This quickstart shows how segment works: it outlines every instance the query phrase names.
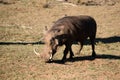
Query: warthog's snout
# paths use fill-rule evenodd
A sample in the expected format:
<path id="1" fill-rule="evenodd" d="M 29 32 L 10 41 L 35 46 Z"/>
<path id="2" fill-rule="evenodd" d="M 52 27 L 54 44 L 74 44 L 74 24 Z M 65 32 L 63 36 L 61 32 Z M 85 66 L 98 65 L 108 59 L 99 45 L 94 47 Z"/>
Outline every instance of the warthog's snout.
<path id="1" fill-rule="evenodd" d="M 44 52 L 40 53 L 37 52 L 35 48 L 34 51 L 34 53 L 39 57 L 42 59 L 44 59 L 46 61 L 52 61 L 53 56 L 52 55 L 52 51 L 48 52 L 47 50 L 44 50 Z"/>

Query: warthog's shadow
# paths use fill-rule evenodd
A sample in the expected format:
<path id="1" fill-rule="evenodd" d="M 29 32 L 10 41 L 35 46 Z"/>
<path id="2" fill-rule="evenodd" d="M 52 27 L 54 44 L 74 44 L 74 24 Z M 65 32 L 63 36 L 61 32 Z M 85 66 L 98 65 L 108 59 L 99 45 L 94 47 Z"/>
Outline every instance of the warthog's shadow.
<path id="1" fill-rule="evenodd" d="M 119 60 L 120 58 L 120 56 L 112 55 L 104 54 L 100 54 L 95 56 L 97 57 L 95 58 L 94 58 L 91 56 L 85 56 L 79 57 L 75 57 L 71 60 L 72 59 L 68 59 L 64 62 L 69 62 L 67 61 L 71 62 L 69 61 L 73 62 L 78 61 L 91 60 L 91 61 L 95 59 L 113 59 L 117 60 L 115 59 Z M 96 41 L 94 42 L 110 43 L 120 42 L 120 36 L 111 36 L 113 37 L 103 38 L 96 38 Z M 36 45 L 44 44 L 44 42 L 40 41 L 36 42 L 0 42 L 0 45 L 25 45 L 29 44 Z M 53 60 L 52 63 L 61 63 L 61 60 Z M 85 45 L 90 44 L 89 41 L 86 41 Z"/>
<path id="2" fill-rule="evenodd" d="M 98 56 L 97 54 L 95 58 L 94 58 L 91 56 L 80 56 L 82 57 L 78 56 L 80 57 L 75 57 L 72 59 L 66 59 L 66 61 L 65 62 L 72 62 L 81 61 L 90 60 L 91 61 L 97 59 L 107 59 L 120 60 L 120 56 L 113 55 L 105 54 L 99 54 Z M 64 62 L 63 62 L 60 60 L 54 60 L 50 63 L 54 63 L 63 64 Z"/>

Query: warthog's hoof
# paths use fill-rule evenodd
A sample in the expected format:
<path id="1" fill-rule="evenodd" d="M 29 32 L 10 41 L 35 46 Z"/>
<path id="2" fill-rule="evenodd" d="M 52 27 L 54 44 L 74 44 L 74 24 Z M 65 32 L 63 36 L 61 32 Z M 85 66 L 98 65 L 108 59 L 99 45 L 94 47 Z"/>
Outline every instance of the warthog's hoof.
<path id="1" fill-rule="evenodd" d="M 92 54 L 92 57 L 96 57 L 96 53 L 94 51 Z"/>

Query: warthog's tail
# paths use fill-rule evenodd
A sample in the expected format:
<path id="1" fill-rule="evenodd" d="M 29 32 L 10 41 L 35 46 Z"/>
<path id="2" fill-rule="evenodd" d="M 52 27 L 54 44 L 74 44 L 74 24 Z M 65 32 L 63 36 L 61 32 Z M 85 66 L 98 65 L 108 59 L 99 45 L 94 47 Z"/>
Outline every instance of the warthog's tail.
<path id="1" fill-rule="evenodd" d="M 40 53 L 37 52 L 35 48 L 34 49 L 34 53 L 38 56 L 40 57 Z"/>

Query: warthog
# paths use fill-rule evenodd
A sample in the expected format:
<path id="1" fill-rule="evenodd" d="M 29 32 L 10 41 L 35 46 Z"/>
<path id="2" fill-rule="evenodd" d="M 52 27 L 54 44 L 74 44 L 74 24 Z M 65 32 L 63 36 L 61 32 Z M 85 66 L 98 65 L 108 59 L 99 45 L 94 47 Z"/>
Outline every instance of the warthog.
<path id="1" fill-rule="evenodd" d="M 81 45 L 81 47 L 79 51 L 80 52 L 83 46 L 84 41 L 89 37 L 91 42 L 92 48 L 92 56 L 94 57 L 96 56 L 94 43 L 95 43 L 96 30 L 97 26 L 96 28 L 96 22 L 92 17 L 84 15 L 79 15 L 81 16 L 68 16 L 61 18 L 54 23 L 54 24 L 47 32 L 44 39 L 45 39 L 45 46 L 46 44 L 45 50 L 43 54 L 47 54 L 45 56 L 48 61 L 51 61 L 53 57 L 53 56 L 56 52 L 59 45 L 60 46 L 65 45 L 64 55 L 62 59 L 63 63 L 66 59 L 67 53 L 70 52 L 70 58 L 72 59 L 74 55 L 72 50 L 71 47 L 74 42 L 79 42 Z"/>

